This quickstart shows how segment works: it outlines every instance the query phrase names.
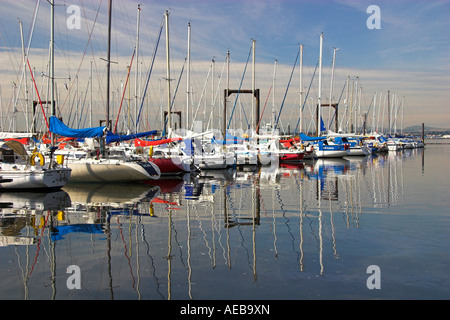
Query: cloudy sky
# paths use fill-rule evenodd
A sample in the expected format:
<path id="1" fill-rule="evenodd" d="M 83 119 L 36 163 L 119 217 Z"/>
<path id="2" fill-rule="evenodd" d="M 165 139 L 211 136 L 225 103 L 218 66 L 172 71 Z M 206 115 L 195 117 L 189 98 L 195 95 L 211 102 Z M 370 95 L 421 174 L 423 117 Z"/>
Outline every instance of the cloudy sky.
<path id="1" fill-rule="evenodd" d="M 165 10 L 170 11 L 171 91 L 172 96 L 180 79 L 174 109 L 186 110 L 186 70 L 181 74 L 187 50 L 187 24 L 191 23 L 191 119 L 197 113 L 197 120 L 221 115 L 209 112 L 213 104 L 218 111 L 222 102 L 226 52 L 230 49 L 230 87 L 237 89 L 246 69 L 242 89 L 251 89 L 252 59 L 247 63 L 253 39 L 256 40 L 256 87 L 261 89 L 261 107 L 266 106 L 263 119 L 268 120 L 273 104 L 277 111 L 283 106 L 281 117 L 284 126 L 294 126 L 298 123 L 300 82 L 298 60 L 290 84 L 289 80 L 299 49 L 299 44 L 303 44 L 303 93 L 311 86 L 308 102 L 311 106 L 317 102 L 318 89 L 317 76 L 311 81 L 319 55 L 319 36 L 324 33 L 323 51 L 322 102 L 329 103 L 333 49 L 338 47 L 332 96 L 334 102 L 341 97 L 340 105 L 343 111 L 345 94 L 344 86 L 348 76 L 352 85 L 357 83 L 361 89 L 361 114 L 368 111 L 371 122 L 374 110 L 377 124 L 382 123 L 383 110 L 386 119 L 385 98 L 389 89 L 397 113 L 399 126 L 419 125 L 423 122 L 429 126 L 449 128 L 450 119 L 450 22 L 450 1 L 400 0 L 396 1 L 324 0 L 192 0 L 142 1 L 140 14 L 139 87 L 141 93 L 144 88 Z M 105 97 L 105 62 L 100 58 L 106 58 L 108 7 L 108 0 L 59 0 L 56 7 L 55 34 L 56 55 L 55 60 L 60 109 L 66 119 L 70 114 L 73 121 L 77 104 L 79 120 L 86 111 L 87 91 L 91 61 L 93 66 L 96 113 L 103 113 Z M 2 109 L 2 127 L 8 128 L 14 102 L 13 83 L 18 91 L 21 81 L 21 38 L 18 20 L 22 21 L 25 47 L 30 46 L 28 58 L 35 73 L 36 83 L 44 98 L 50 27 L 50 4 L 43 0 L 0 0 L 0 77 Z M 113 4 L 112 39 L 112 69 L 113 115 L 117 112 L 136 40 L 138 1 L 128 0 L 114 0 Z M 163 30 L 147 92 L 145 117 L 150 127 L 155 127 L 160 115 L 160 108 L 166 105 L 166 92 L 165 34 Z M 250 118 L 249 101 L 242 96 L 242 107 L 237 102 L 236 115 L 242 123 Z M 374 22 L 372 12 L 367 12 L 369 5 L 377 5 L 380 10 L 380 29 L 368 29 L 367 21 Z M 70 29 L 67 25 L 74 13 L 66 11 L 72 4 L 80 9 L 79 28 Z M 134 64 L 130 76 L 130 89 L 123 97 L 134 97 L 135 85 Z M 19 93 L 18 110 L 24 110 L 24 94 Z M 216 87 L 212 87 L 211 66 L 215 59 L 214 83 Z M 310 118 L 311 110 L 306 103 L 303 116 Z M 37 15 L 33 34 L 31 31 L 36 11 Z M 275 59 L 276 63 L 276 80 L 273 86 Z M 230 106 L 235 104 L 234 98 L 230 98 Z M 378 103 L 372 103 L 376 94 Z M 80 98 L 75 102 L 76 91 Z M 64 83 L 71 89 L 65 90 Z"/>

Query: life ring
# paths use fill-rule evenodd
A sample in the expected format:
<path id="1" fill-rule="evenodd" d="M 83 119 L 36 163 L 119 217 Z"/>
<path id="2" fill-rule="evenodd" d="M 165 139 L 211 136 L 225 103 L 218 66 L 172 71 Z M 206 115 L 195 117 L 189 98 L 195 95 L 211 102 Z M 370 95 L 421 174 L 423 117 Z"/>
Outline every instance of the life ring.
<path id="1" fill-rule="evenodd" d="M 33 167 L 34 166 L 36 165 L 35 160 L 36 157 L 39 157 L 39 162 L 40 166 L 44 166 L 45 162 L 45 160 L 44 156 L 40 153 L 34 152 L 36 153 L 32 153 L 30 159 L 30 163 Z"/>

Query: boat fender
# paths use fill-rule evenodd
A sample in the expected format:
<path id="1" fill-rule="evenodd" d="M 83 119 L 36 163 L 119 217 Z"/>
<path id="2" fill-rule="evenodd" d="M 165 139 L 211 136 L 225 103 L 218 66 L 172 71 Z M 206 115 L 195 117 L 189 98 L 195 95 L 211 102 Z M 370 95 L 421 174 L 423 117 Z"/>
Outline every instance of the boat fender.
<path id="1" fill-rule="evenodd" d="M 151 202 L 149 209 L 149 214 L 152 218 L 153 217 L 155 216 L 154 211 L 153 205 Z"/>
<path id="2" fill-rule="evenodd" d="M 153 155 L 153 146 L 150 146 L 149 149 L 149 157 L 151 158 Z"/>
<path id="3" fill-rule="evenodd" d="M 42 154 L 40 153 L 35 153 L 37 152 L 33 153 L 32 152 L 30 159 L 30 163 L 33 167 L 34 166 L 36 165 L 35 160 L 36 157 L 39 157 L 39 162 L 40 166 L 44 166 L 45 162 L 45 160 Z"/>

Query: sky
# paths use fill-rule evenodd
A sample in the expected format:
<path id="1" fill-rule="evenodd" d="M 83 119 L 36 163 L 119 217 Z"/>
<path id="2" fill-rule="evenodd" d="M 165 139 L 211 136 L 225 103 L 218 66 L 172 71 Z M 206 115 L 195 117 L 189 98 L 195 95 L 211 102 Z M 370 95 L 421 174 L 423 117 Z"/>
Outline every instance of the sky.
<path id="1" fill-rule="evenodd" d="M 251 50 L 255 39 L 255 87 L 260 89 L 261 109 L 264 121 L 268 121 L 274 107 L 275 114 L 280 113 L 280 126 L 296 127 L 300 113 L 300 92 L 306 93 L 310 89 L 303 111 L 304 123 L 311 127 L 312 109 L 318 98 L 318 75 L 312 76 L 319 57 L 319 38 L 323 32 L 322 104 L 339 100 L 340 113 L 344 113 L 344 103 L 352 104 L 358 114 L 368 113 L 369 126 L 387 126 L 386 94 L 390 92 L 392 112 L 396 112 L 396 128 L 425 124 L 436 128 L 450 128 L 450 5 L 450 1 L 399 0 L 391 1 L 339 0 L 194 0 L 142 1 L 139 16 L 139 70 L 134 60 L 127 92 L 123 90 L 137 37 L 138 0 L 113 0 L 111 67 L 112 99 L 112 115 L 117 116 L 122 95 L 125 102 L 120 112 L 121 119 L 136 116 L 134 96 L 142 97 L 165 10 L 169 12 L 170 45 L 171 95 L 176 97 L 174 109 L 186 111 L 187 90 L 190 94 L 189 118 L 209 122 L 218 127 L 226 75 L 225 60 L 228 49 L 230 53 L 230 88 L 251 89 L 253 68 Z M 108 0 L 58 0 L 55 9 L 55 75 L 58 92 L 58 107 L 68 124 L 86 125 L 90 66 L 93 65 L 94 117 L 100 118 L 105 110 L 106 82 L 106 59 L 108 11 Z M 21 81 L 22 49 L 19 19 L 23 25 L 24 42 L 39 91 L 45 100 L 50 31 L 50 4 L 43 0 L 0 0 L 0 81 L 2 114 L 1 123 L 3 130 L 11 128 L 14 104 L 19 112 L 15 123 L 20 123 L 20 111 L 25 110 L 25 84 Z M 143 114 L 144 121 L 151 129 L 160 125 L 161 110 L 166 110 L 167 92 L 165 49 L 165 32 L 163 28 L 148 86 Z M 240 94 L 241 101 L 230 96 L 229 108 L 236 106 L 235 120 L 241 126 L 252 119 L 251 100 Z M 187 89 L 186 71 L 183 67 L 187 52 L 188 22 L 191 26 L 191 88 Z M 79 27 L 69 28 L 67 23 L 74 11 L 66 12 L 71 4 L 80 9 Z M 300 62 L 296 60 L 300 43 L 303 47 L 302 86 L 300 82 Z M 337 48 L 333 82 L 332 80 L 333 48 Z M 367 10 L 372 4 L 379 8 L 379 16 Z M 322 111 L 328 122 L 332 117 L 328 108 Z M 31 30 L 36 7 L 38 9 L 33 34 Z M 379 22 L 379 28 L 368 28 L 374 22 Z M 33 86 L 27 70 L 28 87 Z M 340 121 L 347 121 L 344 115 L 339 114 Z M 343 88 L 349 78 L 349 90 Z M 211 69 L 214 58 L 214 77 Z"/>

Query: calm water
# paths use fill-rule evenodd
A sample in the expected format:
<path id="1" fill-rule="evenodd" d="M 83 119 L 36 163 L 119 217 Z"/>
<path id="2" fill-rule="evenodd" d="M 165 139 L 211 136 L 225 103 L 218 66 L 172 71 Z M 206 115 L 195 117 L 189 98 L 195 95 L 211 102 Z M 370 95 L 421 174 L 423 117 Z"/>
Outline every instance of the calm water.
<path id="1" fill-rule="evenodd" d="M 209 172 L 178 179 L 155 181 L 151 184 L 101 185 L 69 185 L 60 192 L 49 194 L 0 194 L 1 205 L 14 207 L 4 209 L 0 221 L 0 299 L 102 299 L 130 300 L 271 299 L 450 299 L 450 232 L 450 172 L 449 167 L 450 145 L 428 144 L 425 149 L 404 151 L 384 156 L 324 161 L 306 162 L 300 167 L 271 168 L 266 166 L 259 170 Z M 369 289 L 365 281 L 373 275 L 366 270 L 371 264 L 379 267 L 380 289 Z M 66 283 L 77 275 L 66 271 L 72 264 L 79 267 L 81 289 L 69 289 Z"/>

